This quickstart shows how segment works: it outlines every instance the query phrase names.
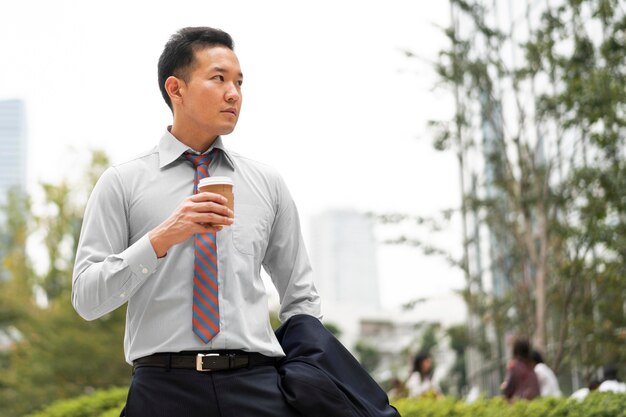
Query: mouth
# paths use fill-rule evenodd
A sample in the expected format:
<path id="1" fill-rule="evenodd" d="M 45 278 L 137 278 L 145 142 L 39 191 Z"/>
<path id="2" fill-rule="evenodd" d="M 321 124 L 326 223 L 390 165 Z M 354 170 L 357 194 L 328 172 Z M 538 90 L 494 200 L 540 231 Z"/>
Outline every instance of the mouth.
<path id="1" fill-rule="evenodd" d="M 234 108 L 229 108 L 221 111 L 223 112 L 221 113 L 225 113 L 230 114 L 236 117 L 237 115 L 237 110 Z"/>

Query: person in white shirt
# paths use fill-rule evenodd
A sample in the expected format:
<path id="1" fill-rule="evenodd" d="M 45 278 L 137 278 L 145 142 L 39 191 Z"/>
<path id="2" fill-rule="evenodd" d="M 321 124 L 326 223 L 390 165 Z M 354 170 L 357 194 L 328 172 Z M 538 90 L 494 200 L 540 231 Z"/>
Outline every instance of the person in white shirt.
<path id="1" fill-rule="evenodd" d="M 433 395 L 437 396 L 441 394 L 440 386 L 432 379 L 433 367 L 433 363 L 430 354 L 423 352 L 416 355 L 413 366 L 413 370 L 407 381 L 406 386 L 409 397 L 417 397 L 425 395 Z"/>
<path id="2" fill-rule="evenodd" d="M 546 365 L 541 354 L 537 350 L 533 350 L 531 354 L 532 361 L 534 362 L 534 371 L 538 378 L 540 389 L 540 395 L 543 397 L 561 397 L 562 395 L 556 375 L 551 368 Z"/>
<path id="3" fill-rule="evenodd" d="M 611 364 L 603 367 L 603 374 L 604 376 L 603 381 L 598 388 L 598 392 L 605 392 L 626 393 L 626 384 L 619 380 L 617 367 Z"/>
<path id="4" fill-rule="evenodd" d="M 592 379 L 589 383 L 590 384 L 586 387 L 581 388 L 573 392 L 570 398 L 575 400 L 582 401 L 593 391 L 597 390 L 600 384 L 600 381 L 596 379 Z"/>

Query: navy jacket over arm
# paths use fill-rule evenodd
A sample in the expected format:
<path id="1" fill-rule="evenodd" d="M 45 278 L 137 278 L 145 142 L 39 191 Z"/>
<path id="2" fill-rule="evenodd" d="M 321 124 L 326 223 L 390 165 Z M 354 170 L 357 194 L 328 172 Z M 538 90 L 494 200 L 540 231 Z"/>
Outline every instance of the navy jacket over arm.
<path id="1" fill-rule="evenodd" d="M 281 376 L 280 389 L 289 403 L 306 417 L 401 417 L 396 409 L 390 405 L 386 394 L 351 354 L 322 324 L 317 318 L 303 314 L 292 317 L 277 329 L 276 335 L 286 355 L 277 366 Z"/>

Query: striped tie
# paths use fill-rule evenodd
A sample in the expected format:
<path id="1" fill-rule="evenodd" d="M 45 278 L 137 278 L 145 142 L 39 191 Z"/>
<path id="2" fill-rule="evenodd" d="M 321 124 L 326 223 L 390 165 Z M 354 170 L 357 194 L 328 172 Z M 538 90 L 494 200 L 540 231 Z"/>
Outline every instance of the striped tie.
<path id="1" fill-rule="evenodd" d="M 192 312 L 192 330 L 204 343 L 208 343 L 220 330 L 220 322 L 218 296 L 218 269 L 216 233 L 199 233 L 194 235 L 194 278 Z M 197 155 L 186 151 L 183 156 L 193 163 L 196 168 L 194 179 L 194 195 L 197 191 L 199 180 L 209 176 L 208 169 L 213 154 Z"/>

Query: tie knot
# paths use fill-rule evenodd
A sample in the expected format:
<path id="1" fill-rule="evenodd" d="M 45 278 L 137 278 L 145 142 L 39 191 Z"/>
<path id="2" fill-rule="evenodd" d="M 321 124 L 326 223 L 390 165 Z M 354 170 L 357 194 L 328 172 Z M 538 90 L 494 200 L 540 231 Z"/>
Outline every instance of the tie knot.
<path id="1" fill-rule="evenodd" d="M 211 161 L 213 156 L 213 152 L 211 152 L 207 154 L 198 155 L 188 151 L 187 151 L 183 154 L 185 158 L 193 163 L 195 167 L 197 167 L 201 165 L 205 165 L 207 166 L 209 165 Z"/>

